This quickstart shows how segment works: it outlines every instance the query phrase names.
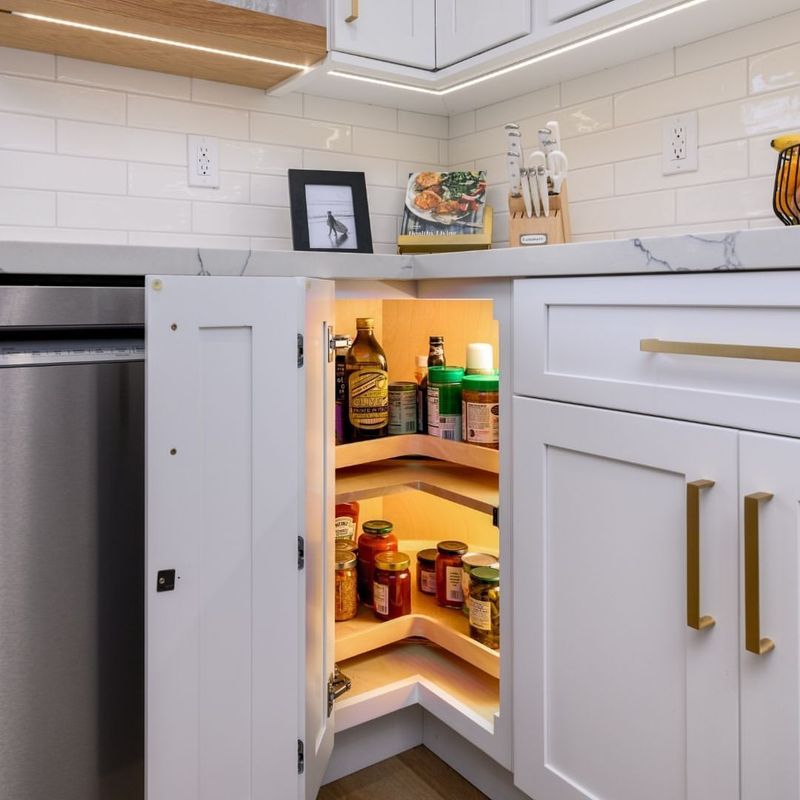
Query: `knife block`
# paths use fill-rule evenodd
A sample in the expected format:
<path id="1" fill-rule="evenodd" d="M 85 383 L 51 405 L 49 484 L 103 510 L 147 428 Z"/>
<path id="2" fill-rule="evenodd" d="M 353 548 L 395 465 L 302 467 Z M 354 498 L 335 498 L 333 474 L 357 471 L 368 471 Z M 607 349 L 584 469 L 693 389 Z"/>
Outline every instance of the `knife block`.
<path id="1" fill-rule="evenodd" d="M 509 195 L 509 239 L 511 247 L 537 246 L 551 244 L 561 244 L 571 242 L 571 230 L 567 189 L 567 182 L 564 181 L 559 195 L 549 194 L 550 215 L 546 217 L 526 217 L 523 198 Z"/>

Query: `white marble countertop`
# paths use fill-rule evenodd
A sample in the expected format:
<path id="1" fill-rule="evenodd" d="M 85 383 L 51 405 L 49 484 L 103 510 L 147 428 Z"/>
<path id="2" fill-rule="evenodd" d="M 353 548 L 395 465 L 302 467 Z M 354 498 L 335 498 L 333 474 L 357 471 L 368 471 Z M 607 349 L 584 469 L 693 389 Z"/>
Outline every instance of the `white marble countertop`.
<path id="1" fill-rule="evenodd" d="M 118 275 L 168 274 L 232 276 L 300 276 L 343 279 L 404 280 L 521 277 L 756 270 L 773 269 L 800 269 L 800 227 L 736 231 L 728 233 L 698 234 L 463 253 L 415 256 L 228 250 L 18 242 L 0 242 L 0 272 L 21 274 Z"/>

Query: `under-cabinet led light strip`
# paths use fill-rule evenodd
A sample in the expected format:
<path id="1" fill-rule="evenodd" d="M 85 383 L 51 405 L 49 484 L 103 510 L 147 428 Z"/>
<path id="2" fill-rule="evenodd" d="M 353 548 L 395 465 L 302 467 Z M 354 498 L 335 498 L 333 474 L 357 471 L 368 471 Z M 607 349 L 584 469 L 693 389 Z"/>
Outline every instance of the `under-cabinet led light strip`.
<path id="1" fill-rule="evenodd" d="M 284 67 L 304 72 L 308 71 L 309 67 L 289 62 L 232 51 L 225 50 L 177 41 L 83 23 L 18 11 L 11 11 L 11 15 L 42 22 L 130 39 L 232 58 L 253 62 L 267 64 Z"/>
<path id="2" fill-rule="evenodd" d="M 542 53 L 532 57 L 443 89 L 433 89 L 336 70 L 329 70 L 328 74 L 332 76 L 437 96 L 442 96 L 471 87 L 486 81 L 550 59 L 647 24 L 707 2 L 709 0 L 687 0 L 674 6 L 619 25 L 568 44 Z"/>

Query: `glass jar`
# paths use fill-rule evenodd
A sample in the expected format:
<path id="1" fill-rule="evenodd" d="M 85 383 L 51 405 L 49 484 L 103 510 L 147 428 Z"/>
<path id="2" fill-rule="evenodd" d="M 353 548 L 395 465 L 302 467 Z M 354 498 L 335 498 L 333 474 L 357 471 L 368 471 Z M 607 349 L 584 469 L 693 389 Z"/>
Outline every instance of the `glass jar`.
<path id="1" fill-rule="evenodd" d="M 335 538 L 337 542 L 342 541 L 355 541 L 358 530 L 358 523 L 360 508 L 358 501 L 357 502 L 337 503 L 335 507 Z"/>
<path id="2" fill-rule="evenodd" d="M 475 567 L 470 574 L 470 634 L 473 639 L 494 650 L 500 650 L 500 590 L 499 585 L 500 575 L 499 570 L 489 567 Z"/>
<path id="3" fill-rule="evenodd" d="M 499 570 L 499 560 L 496 555 L 484 553 L 467 553 L 462 558 L 462 590 L 464 598 L 464 602 L 462 609 L 465 616 L 469 617 L 470 594 L 469 596 L 470 582 L 470 575 L 472 570 L 477 567 L 491 567 Z"/>
<path id="4" fill-rule="evenodd" d="M 478 374 L 464 376 L 462 387 L 463 438 L 466 442 L 493 449 L 499 449 L 499 375 L 489 375 Z"/>
<path id="5" fill-rule="evenodd" d="M 447 440 L 462 440 L 462 394 L 461 383 L 464 376 L 464 368 L 455 366 L 451 367 L 435 367 L 429 367 L 428 376 L 427 404 L 428 410 L 428 434 Z"/>
<path id="6" fill-rule="evenodd" d="M 417 588 L 419 592 L 430 595 L 436 595 L 436 572 L 435 567 L 437 555 L 437 549 L 431 548 L 417 552 Z"/>
<path id="7" fill-rule="evenodd" d="M 463 606 L 462 575 L 462 557 L 468 550 L 466 543 L 458 541 L 444 541 L 437 544 L 436 573 L 436 591 L 437 601 L 440 606 L 459 609 Z"/>
<path id="8" fill-rule="evenodd" d="M 351 619 L 357 614 L 358 609 L 356 555 L 351 551 L 344 548 L 337 548 L 335 555 L 335 622 L 343 621 Z"/>
<path id="9" fill-rule="evenodd" d="M 374 585 L 373 590 L 375 615 L 379 620 L 384 621 L 410 614 L 411 610 L 411 592 L 410 559 L 408 555 L 398 552 L 384 552 L 376 555 L 374 567 Z"/>
<path id="10" fill-rule="evenodd" d="M 389 383 L 389 420 L 388 429 L 389 435 L 401 435 L 417 433 L 417 382 L 412 382 L 403 381 Z"/>
<path id="11" fill-rule="evenodd" d="M 398 548 L 397 538 L 392 534 L 393 524 L 385 520 L 371 520 L 362 524 L 362 532 L 358 540 L 358 593 L 361 600 L 368 607 L 373 607 L 373 581 L 374 561 L 377 554 L 384 552 L 396 552 Z"/>

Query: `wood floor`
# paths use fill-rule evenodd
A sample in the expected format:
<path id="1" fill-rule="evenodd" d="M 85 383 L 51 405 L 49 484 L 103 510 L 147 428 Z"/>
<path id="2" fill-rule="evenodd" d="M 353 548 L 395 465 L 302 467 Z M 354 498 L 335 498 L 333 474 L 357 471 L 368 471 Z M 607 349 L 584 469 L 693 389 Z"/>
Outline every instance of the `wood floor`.
<path id="1" fill-rule="evenodd" d="M 419 746 L 397 756 L 374 765 L 323 787 L 318 794 L 317 800 L 489 800 L 486 796 L 465 780 L 424 746 Z"/>

